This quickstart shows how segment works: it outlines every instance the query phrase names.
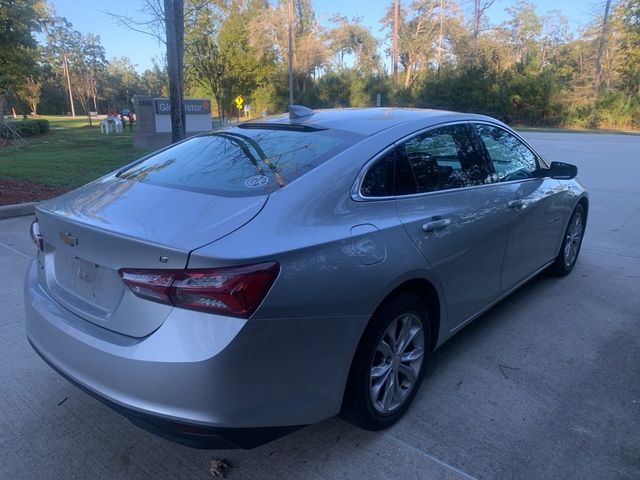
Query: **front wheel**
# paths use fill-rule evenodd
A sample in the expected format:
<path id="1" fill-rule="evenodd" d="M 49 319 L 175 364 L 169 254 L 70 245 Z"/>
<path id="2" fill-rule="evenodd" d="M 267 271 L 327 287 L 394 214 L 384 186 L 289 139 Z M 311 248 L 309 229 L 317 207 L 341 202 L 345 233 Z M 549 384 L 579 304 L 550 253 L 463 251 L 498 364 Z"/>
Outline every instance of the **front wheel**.
<path id="1" fill-rule="evenodd" d="M 408 408 L 416 394 L 423 377 L 431 339 L 427 309 L 419 298 L 410 294 L 400 294 L 387 302 L 374 315 L 361 340 L 354 358 L 344 399 L 342 414 L 345 418 L 368 430 L 379 430 L 391 426 L 401 418 Z"/>
<path id="2" fill-rule="evenodd" d="M 579 204 L 575 208 L 569 221 L 562 244 L 560 251 L 555 261 L 551 266 L 551 270 L 554 274 L 562 276 L 569 274 L 574 267 L 579 254 L 584 233 L 586 217 L 583 206 Z"/>

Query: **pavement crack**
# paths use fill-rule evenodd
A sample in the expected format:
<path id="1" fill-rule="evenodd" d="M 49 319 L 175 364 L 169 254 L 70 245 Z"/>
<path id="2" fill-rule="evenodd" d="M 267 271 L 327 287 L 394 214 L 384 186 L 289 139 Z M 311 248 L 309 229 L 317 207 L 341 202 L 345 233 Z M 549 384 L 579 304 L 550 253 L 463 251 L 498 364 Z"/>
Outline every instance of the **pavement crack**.
<path id="1" fill-rule="evenodd" d="M 511 367 L 506 365 L 500 364 L 497 365 L 505 379 L 509 379 L 510 377 L 505 373 L 505 369 L 512 370 L 521 370 L 520 368 L 516 367 Z"/>

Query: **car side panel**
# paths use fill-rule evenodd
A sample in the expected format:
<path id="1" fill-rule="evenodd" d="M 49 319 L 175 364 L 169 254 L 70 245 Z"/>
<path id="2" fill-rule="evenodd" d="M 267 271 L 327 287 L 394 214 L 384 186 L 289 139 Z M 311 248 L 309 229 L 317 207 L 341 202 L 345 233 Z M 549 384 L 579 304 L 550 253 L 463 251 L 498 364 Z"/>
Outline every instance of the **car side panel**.
<path id="1" fill-rule="evenodd" d="M 465 188 L 418 196 L 397 199 L 398 213 L 409 236 L 432 266 L 443 288 L 448 313 L 447 326 L 452 330 L 497 298 L 500 294 L 500 273 L 504 256 L 507 234 L 507 205 L 510 192 L 501 185 L 487 185 L 474 188 Z M 424 232 L 423 226 L 437 219 L 444 219 L 451 222 L 447 227 L 431 232 Z"/>
<path id="2" fill-rule="evenodd" d="M 513 190 L 513 201 L 522 201 L 522 207 L 509 208 L 509 225 L 507 246 L 502 273 L 502 290 L 507 291 L 554 259 L 557 254 L 557 245 L 563 234 L 568 210 L 565 195 L 566 188 L 557 180 L 549 178 L 540 178 L 511 183 L 510 186 Z"/>

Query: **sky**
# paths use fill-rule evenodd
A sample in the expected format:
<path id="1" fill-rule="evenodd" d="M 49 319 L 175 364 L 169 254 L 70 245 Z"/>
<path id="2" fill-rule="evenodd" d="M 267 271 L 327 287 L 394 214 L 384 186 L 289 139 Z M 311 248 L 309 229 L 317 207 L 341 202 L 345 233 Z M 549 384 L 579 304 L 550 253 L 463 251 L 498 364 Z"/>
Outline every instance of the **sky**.
<path id="1" fill-rule="evenodd" d="M 117 21 L 108 15 L 106 11 L 133 17 L 137 17 L 143 2 L 139 0 L 50 0 L 58 15 L 66 17 L 73 25 L 75 29 L 83 33 L 91 33 L 99 35 L 106 52 L 107 58 L 128 56 L 139 72 L 152 67 L 152 57 L 161 58 L 164 48 L 158 41 L 150 36 L 132 31 L 119 25 Z M 312 0 L 316 15 L 322 24 L 326 24 L 328 19 L 332 14 L 339 13 L 348 17 L 362 17 L 364 25 L 368 27 L 374 36 L 382 38 L 387 34 L 381 31 L 380 18 L 384 15 L 385 7 L 393 2 L 388 0 Z M 534 0 L 539 16 L 553 9 L 559 10 L 568 17 L 570 27 L 575 33 L 586 23 L 601 1 L 595 0 L 578 1 L 574 0 Z M 505 8 L 514 4 L 516 0 L 497 0 L 487 12 L 490 23 L 500 23 L 506 19 Z M 466 9 L 470 8 L 471 0 L 464 0 L 459 3 Z M 410 0 L 399 0 L 404 3 Z"/>

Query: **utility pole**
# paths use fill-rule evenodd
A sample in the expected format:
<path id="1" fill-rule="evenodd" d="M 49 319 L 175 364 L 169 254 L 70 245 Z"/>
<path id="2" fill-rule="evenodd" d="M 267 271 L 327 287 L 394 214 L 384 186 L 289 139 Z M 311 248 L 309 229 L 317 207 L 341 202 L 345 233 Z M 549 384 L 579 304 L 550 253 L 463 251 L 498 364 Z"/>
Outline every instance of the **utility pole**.
<path id="1" fill-rule="evenodd" d="M 75 109 L 74 105 L 72 92 L 71 88 L 69 71 L 68 62 L 66 51 L 63 55 L 63 72 L 66 77 L 70 104 L 72 115 L 72 117 L 75 117 Z"/>
<path id="2" fill-rule="evenodd" d="M 398 32 L 399 10 L 399 0 L 394 0 L 394 13 L 393 28 L 392 51 L 392 85 L 395 92 L 397 86 L 398 64 Z"/>
<path id="3" fill-rule="evenodd" d="M 293 105 L 294 100 L 293 95 L 293 47 L 294 49 L 293 40 L 293 24 L 294 20 L 293 7 L 293 0 L 289 0 L 288 3 L 288 77 L 289 99 L 289 105 Z"/>

